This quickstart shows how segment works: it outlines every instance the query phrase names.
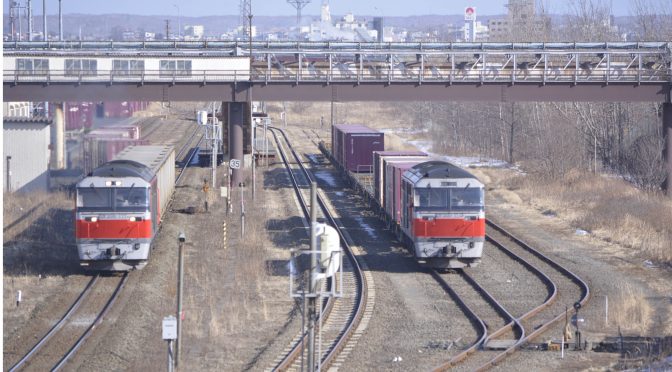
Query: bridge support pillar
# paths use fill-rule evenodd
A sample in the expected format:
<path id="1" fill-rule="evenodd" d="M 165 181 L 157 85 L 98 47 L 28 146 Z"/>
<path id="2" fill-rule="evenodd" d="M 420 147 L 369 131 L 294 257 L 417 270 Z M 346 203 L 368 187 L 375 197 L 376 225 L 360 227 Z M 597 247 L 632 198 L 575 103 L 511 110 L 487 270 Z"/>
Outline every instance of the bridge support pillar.
<path id="1" fill-rule="evenodd" d="M 243 180 L 242 171 L 244 144 L 243 137 L 243 128 L 245 120 L 245 102 L 228 102 L 228 141 L 229 159 L 231 160 L 235 159 L 240 161 L 241 169 L 232 169 L 231 184 L 235 188 Z"/>
<path id="2" fill-rule="evenodd" d="M 54 103 L 53 120 L 52 126 L 50 131 L 51 135 L 51 169 L 65 169 L 65 126 L 64 103 Z"/>
<path id="3" fill-rule="evenodd" d="M 663 188 L 668 197 L 672 197 L 672 102 L 667 102 L 663 104 L 663 134 L 665 143 L 663 157 L 665 164 L 666 180 L 664 181 Z"/>

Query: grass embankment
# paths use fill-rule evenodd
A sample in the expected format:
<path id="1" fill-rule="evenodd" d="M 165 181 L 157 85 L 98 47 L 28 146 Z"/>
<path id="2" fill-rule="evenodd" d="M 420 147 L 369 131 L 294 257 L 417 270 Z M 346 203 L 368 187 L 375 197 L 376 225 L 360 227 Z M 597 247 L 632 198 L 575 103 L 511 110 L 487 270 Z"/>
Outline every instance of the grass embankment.
<path id="1" fill-rule="evenodd" d="M 631 249 L 634 255 L 659 263 L 667 264 L 672 263 L 672 200 L 660 194 L 646 193 L 637 189 L 623 180 L 574 171 L 557 180 L 548 180 L 532 176 L 510 178 L 506 183 L 508 188 L 515 191 L 525 200 L 538 208 L 546 210 L 569 222 L 571 226 L 585 230 L 606 241 L 616 243 Z"/>

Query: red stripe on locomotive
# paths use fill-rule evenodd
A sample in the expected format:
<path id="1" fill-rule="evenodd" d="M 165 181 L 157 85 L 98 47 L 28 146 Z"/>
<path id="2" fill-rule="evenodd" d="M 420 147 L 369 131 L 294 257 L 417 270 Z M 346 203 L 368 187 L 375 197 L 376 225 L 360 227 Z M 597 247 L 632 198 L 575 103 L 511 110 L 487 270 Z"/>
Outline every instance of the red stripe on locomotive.
<path id="1" fill-rule="evenodd" d="M 127 220 L 99 220 L 95 222 L 89 222 L 81 220 L 76 220 L 76 235 L 77 239 L 133 239 L 144 238 L 148 239 L 152 237 L 152 220 L 147 220 L 139 221 L 135 222 Z"/>
<path id="2" fill-rule="evenodd" d="M 421 219 L 414 219 L 413 224 L 413 230 L 415 237 L 446 237 L 450 238 L 455 237 L 459 238 L 466 237 L 485 237 L 485 219 L 469 220 L 465 220 L 461 218 L 457 219 L 445 219 L 444 218 L 427 220 Z"/>

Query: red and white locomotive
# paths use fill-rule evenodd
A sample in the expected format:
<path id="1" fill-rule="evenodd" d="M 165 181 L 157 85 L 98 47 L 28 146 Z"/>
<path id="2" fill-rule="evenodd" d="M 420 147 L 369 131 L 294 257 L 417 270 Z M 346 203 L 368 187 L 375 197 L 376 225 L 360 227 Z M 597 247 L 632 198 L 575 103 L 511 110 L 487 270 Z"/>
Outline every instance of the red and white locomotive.
<path id="1" fill-rule="evenodd" d="M 401 218 L 399 223 L 403 241 L 411 249 L 419 263 L 429 267 L 440 268 L 460 268 L 477 266 L 481 259 L 485 237 L 484 185 L 470 173 L 450 163 L 442 161 L 428 161 L 417 164 L 404 172 L 401 187 Z"/>
<path id="2" fill-rule="evenodd" d="M 115 159 L 96 168 L 92 173 L 77 184 L 76 207 L 76 239 L 81 266 L 89 270 L 123 271 L 143 268 L 147 262 L 152 241 L 157 232 L 163 214 L 174 190 L 175 170 L 175 153 L 171 146 L 131 146 L 119 153 Z"/>

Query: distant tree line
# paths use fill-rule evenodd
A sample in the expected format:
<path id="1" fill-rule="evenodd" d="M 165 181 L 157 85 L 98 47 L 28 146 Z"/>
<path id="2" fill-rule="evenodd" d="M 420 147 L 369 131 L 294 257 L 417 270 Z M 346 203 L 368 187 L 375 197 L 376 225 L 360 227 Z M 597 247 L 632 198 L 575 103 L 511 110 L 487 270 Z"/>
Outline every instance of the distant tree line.
<path id="1" fill-rule="evenodd" d="M 625 177 L 643 189 L 657 190 L 664 179 L 662 120 L 662 106 L 655 103 L 581 103 L 498 103 L 416 102 L 397 105 L 400 115 L 411 115 L 414 123 L 421 129 L 427 130 L 434 141 L 434 151 L 494 157 L 523 165 L 527 171 L 542 177 L 558 178 L 573 169 L 610 172 Z M 615 41 L 621 38 L 609 22 L 610 12 L 608 0 L 569 0 L 570 12 L 561 26 L 549 21 L 543 35 L 524 27 L 512 27 L 509 41 Z M 634 0 L 631 4 L 635 25 L 632 34 L 637 40 L 648 41 L 672 40 L 672 2 L 668 0 Z M 538 17 L 545 17 L 543 1 L 539 7 Z"/>

